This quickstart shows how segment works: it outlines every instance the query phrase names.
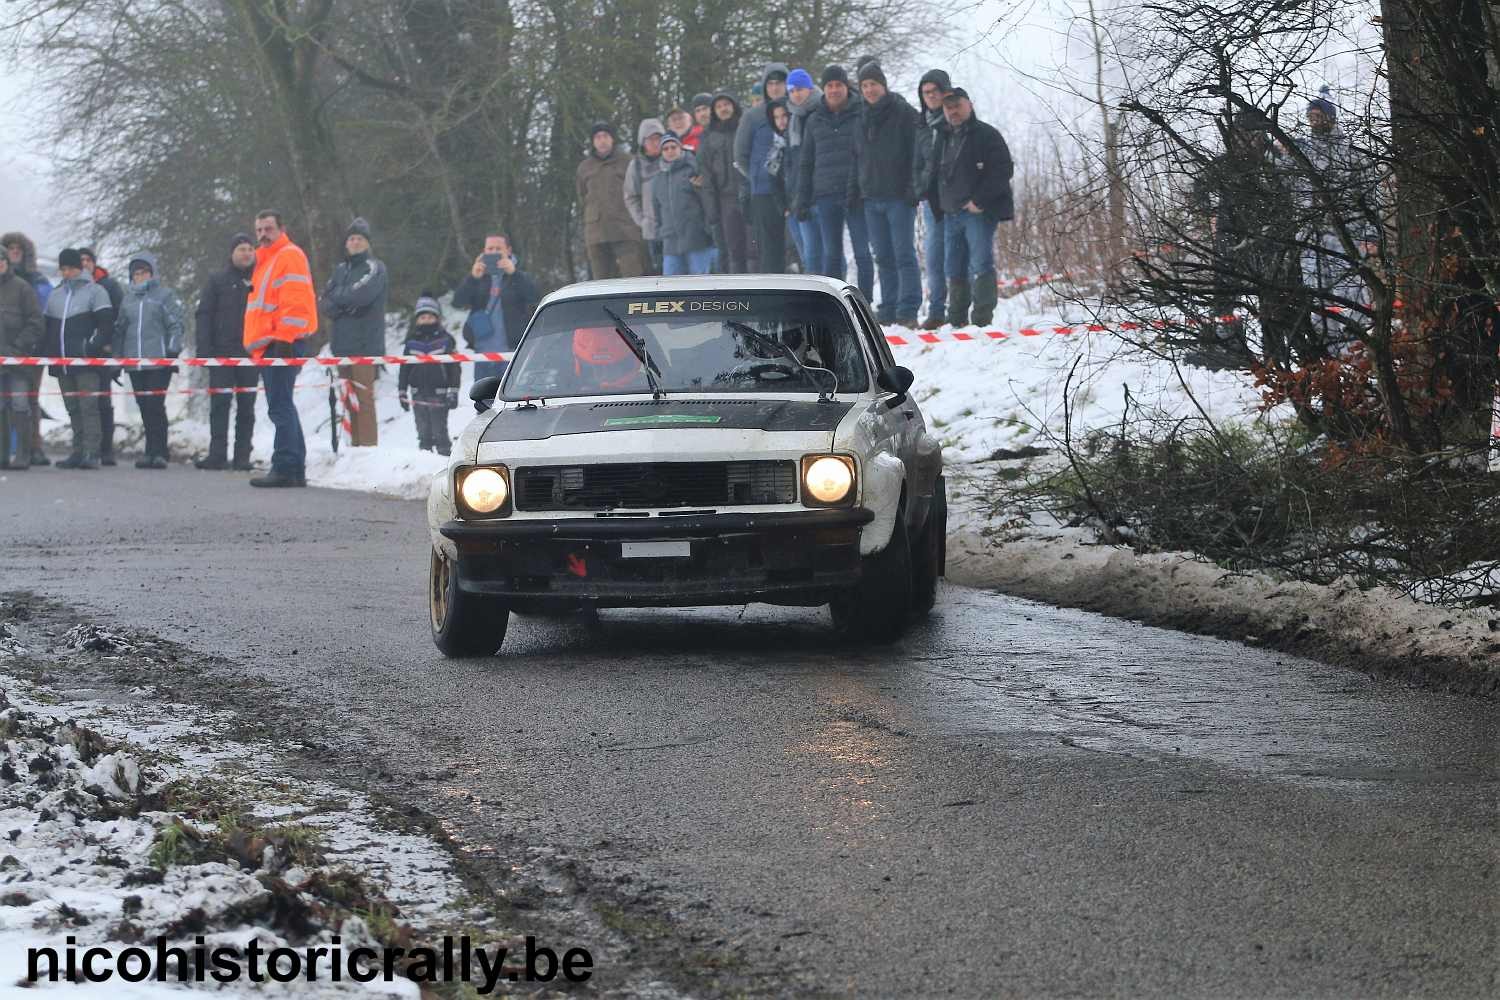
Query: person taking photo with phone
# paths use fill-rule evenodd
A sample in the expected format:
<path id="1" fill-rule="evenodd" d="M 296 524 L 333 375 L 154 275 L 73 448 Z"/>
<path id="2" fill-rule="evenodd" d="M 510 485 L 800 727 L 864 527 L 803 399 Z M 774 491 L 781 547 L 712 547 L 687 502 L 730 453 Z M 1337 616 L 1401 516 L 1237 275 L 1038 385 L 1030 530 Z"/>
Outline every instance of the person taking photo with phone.
<path id="1" fill-rule="evenodd" d="M 492 234 L 485 237 L 484 251 L 475 260 L 470 272 L 454 292 L 453 307 L 470 311 L 464 326 L 464 341 L 470 349 L 480 352 L 508 352 L 515 346 L 541 299 L 535 281 L 523 271 L 507 237 L 502 234 Z M 474 379 L 503 375 L 508 365 L 503 361 L 481 361 L 475 363 Z"/>

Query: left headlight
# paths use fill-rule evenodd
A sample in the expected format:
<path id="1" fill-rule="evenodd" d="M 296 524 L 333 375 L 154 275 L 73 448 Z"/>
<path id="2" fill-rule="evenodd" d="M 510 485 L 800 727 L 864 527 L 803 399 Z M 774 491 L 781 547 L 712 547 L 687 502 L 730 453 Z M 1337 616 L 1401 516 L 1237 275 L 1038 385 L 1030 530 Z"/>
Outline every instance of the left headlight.
<path id="1" fill-rule="evenodd" d="M 456 493 L 461 511 L 467 516 L 483 518 L 501 516 L 509 513 L 510 486 L 508 469 L 504 466 L 481 466 L 458 470 Z"/>
<path id="2" fill-rule="evenodd" d="M 852 503 L 856 493 L 856 475 L 853 458 L 843 455 L 807 455 L 801 461 L 804 503 L 810 506 L 832 507 Z"/>

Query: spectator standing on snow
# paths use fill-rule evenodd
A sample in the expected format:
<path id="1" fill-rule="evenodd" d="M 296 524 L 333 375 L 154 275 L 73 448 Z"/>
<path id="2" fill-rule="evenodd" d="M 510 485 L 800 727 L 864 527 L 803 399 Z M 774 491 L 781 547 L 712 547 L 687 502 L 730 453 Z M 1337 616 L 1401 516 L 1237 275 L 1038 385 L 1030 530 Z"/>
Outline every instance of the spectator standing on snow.
<path id="1" fill-rule="evenodd" d="M 254 241 L 249 235 L 241 233 L 232 237 L 229 260 L 225 269 L 210 276 L 199 299 L 195 314 L 196 353 L 198 357 L 244 357 L 243 328 L 256 257 Z M 194 461 L 197 468 L 211 470 L 232 469 L 246 471 L 252 469 L 251 459 L 256 390 L 260 380 L 258 370 L 252 367 L 210 367 L 209 375 L 210 399 L 210 442 L 208 454 Z M 233 460 L 229 460 L 229 425 L 231 408 L 234 412 Z"/>
<path id="2" fill-rule="evenodd" d="M 419 448 L 446 456 L 450 455 L 451 441 L 448 430 L 448 411 L 457 408 L 461 369 L 459 363 L 401 365 L 398 380 L 398 399 L 403 410 L 412 412 L 417 427 Z M 441 307 L 431 293 L 424 291 L 416 304 L 412 323 L 408 330 L 404 345 L 405 354 L 452 354 L 456 348 L 454 339 L 443 326 Z"/>
<path id="3" fill-rule="evenodd" d="M 691 104 L 691 110 L 694 126 L 689 135 L 694 139 L 694 144 L 689 147 L 686 137 L 683 144 L 693 150 L 696 155 L 701 147 L 702 138 L 712 120 L 713 95 L 705 91 L 694 95 Z"/>
<path id="4" fill-rule="evenodd" d="M 330 345 L 334 356 L 378 356 L 385 353 L 385 318 L 389 276 L 385 265 L 371 254 L 370 227 L 364 218 L 355 218 L 346 231 L 345 257 L 336 267 L 324 290 L 322 306 L 334 325 Z M 375 364 L 340 365 L 340 375 L 352 389 L 352 444 L 356 447 L 374 447 L 378 442 L 378 427 L 374 389 L 378 368 Z"/>
<path id="5" fill-rule="evenodd" d="M 675 134 L 668 133 L 662 143 L 663 168 L 657 178 L 653 195 L 652 216 L 663 241 L 665 275 L 708 274 L 713 267 L 715 251 L 711 229 L 712 201 L 695 181 L 700 174 L 696 159 L 682 144 Z"/>
<path id="6" fill-rule="evenodd" d="M 44 330 L 41 310 L 34 290 L 28 281 L 13 272 L 8 255 L 0 254 L 0 356 L 33 356 L 40 347 Z M 30 467 L 32 451 L 31 395 L 32 391 L 31 367 L 0 366 L 0 469 L 20 470 Z"/>
<path id="7" fill-rule="evenodd" d="M 656 229 L 655 220 L 650 211 L 652 200 L 652 186 L 662 167 L 661 146 L 664 129 L 659 118 L 646 118 L 638 126 L 638 142 L 640 154 L 632 159 L 625 174 L 624 197 L 630 216 L 640 228 L 650 256 L 652 274 L 660 274 L 662 270 L 662 243 Z"/>
<path id="8" fill-rule="evenodd" d="M 890 91 L 879 62 L 868 62 L 858 71 L 862 102 L 851 148 L 849 204 L 862 203 L 871 247 L 879 271 L 880 301 L 876 316 L 881 323 L 916 328 L 922 299 L 921 276 L 915 249 L 915 207 L 918 201 L 913 187 L 912 160 L 917 128 L 917 113 L 903 97 Z"/>
<path id="9" fill-rule="evenodd" d="M 807 70 L 798 68 L 788 75 L 788 108 L 790 119 L 787 135 L 787 147 L 781 172 L 782 183 L 789 212 L 799 200 L 800 162 L 807 119 L 811 112 L 821 105 L 822 91 L 816 86 Z M 789 214 L 789 225 L 805 273 L 816 272 L 822 262 L 821 235 L 814 220 L 799 220 L 795 214 Z"/>
<path id="10" fill-rule="evenodd" d="M 764 66 L 760 82 L 765 101 L 743 116 L 735 136 L 735 166 L 747 183 L 749 198 L 748 218 L 753 244 L 749 252 L 752 268 L 762 273 L 783 273 L 785 269 L 785 215 L 777 207 L 771 179 L 765 168 L 775 134 L 769 119 L 770 104 L 785 99 L 789 70 L 785 63 L 771 62 Z"/>
<path id="11" fill-rule="evenodd" d="M 598 279 L 642 276 L 648 271 L 640 226 L 632 219 L 624 198 L 624 182 L 632 157 L 618 148 L 616 135 L 612 126 L 602 121 L 591 126 L 590 149 L 576 171 L 576 186 L 584 223 L 584 240 L 592 277 Z"/>
<path id="12" fill-rule="evenodd" d="M 709 215 L 718 219 L 716 242 L 718 249 L 718 272 L 729 274 L 744 273 L 747 265 L 748 235 L 739 196 L 743 180 L 734 166 L 734 144 L 742 119 L 739 104 L 730 93 L 722 91 L 714 95 L 712 106 L 713 117 L 700 146 L 699 164 L 705 194 L 715 202 L 716 210 Z"/>
<path id="13" fill-rule="evenodd" d="M 847 227 L 855 256 L 858 287 L 868 300 L 873 296 L 874 272 L 864 211 L 850 211 L 850 175 L 853 167 L 852 143 L 859 124 L 858 102 L 851 93 L 847 72 L 840 64 L 827 66 L 821 76 L 823 95 L 821 104 L 808 115 L 804 130 L 793 214 L 801 221 L 813 221 L 819 228 L 821 259 L 811 268 L 814 272 L 843 280 L 846 272 L 844 232 Z"/>
<path id="14" fill-rule="evenodd" d="M 81 255 L 77 249 L 67 248 L 59 253 L 58 264 L 61 281 L 48 297 L 43 313 L 46 326 L 42 348 L 52 356 L 69 358 L 104 357 L 112 340 L 115 314 L 106 291 L 83 270 Z M 96 368 L 54 365 L 52 372 L 62 388 L 72 430 L 72 450 L 67 458 L 58 462 L 60 468 L 95 469 L 99 467 L 100 432 L 99 409 L 93 394 L 104 390 L 107 382 Z"/>
<path id="15" fill-rule="evenodd" d="M 130 281 L 115 320 L 111 354 L 115 358 L 157 359 L 178 357 L 185 341 L 184 308 L 175 293 L 159 280 L 157 258 L 144 251 L 130 258 L 127 269 Z M 176 367 L 132 368 L 128 373 L 144 429 L 144 455 L 134 464 L 140 469 L 166 469 L 169 463 L 168 430 L 165 395 Z"/>
<path id="16" fill-rule="evenodd" d="M 503 233 L 486 236 L 484 250 L 453 296 L 453 307 L 470 310 L 464 329 L 465 342 L 471 349 L 486 353 L 503 353 L 513 350 L 528 325 L 541 297 L 535 281 L 522 270 L 508 238 Z M 508 366 L 506 361 L 481 361 L 474 364 L 474 379 L 503 376 Z"/>
<path id="17" fill-rule="evenodd" d="M 279 212 L 264 209 L 255 219 L 257 246 L 251 296 L 247 302 L 242 343 L 252 358 L 294 359 L 303 356 L 304 341 L 318 331 L 318 309 L 306 254 L 288 237 Z M 251 486 L 269 488 L 304 487 L 306 446 L 294 398 L 295 383 L 300 367 L 289 365 L 261 368 L 269 416 L 276 430 L 269 474 L 250 479 Z"/>
<path id="18" fill-rule="evenodd" d="M 667 130 L 677 136 L 683 145 L 684 150 L 696 153 L 701 141 L 703 129 L 689 112 L 680 107 L 674 107 L 668 113 L 666 117 Z"/>
<path id="19" fill-rule="evenodd" d="M 947 127 L 943 109 L 943 97 L 951 88 L 951 80 L 946 70 L 934 69 L 924 74 L 919 83 L 919 114 L 912 161 L 914 193 L 921 201 L 924 240 L 923 244 L 928 308 L 928 314 L 921 324 L 923 329 L 936 330 L 947 322 L 947 281 L 945 269 L 945 245 L 942 216 L 937 193 L 938 168 Z"/>
<path id="20" fill-rule="evenodd" d="M 92 276 L 95 282 L 106 290 L 117 316 L 124 297 L 124 291 L 119 282 L 104 268 L 98 265 L 96 255 L 90 247 L 79 248 L 83 270 Z M 99 407 L 101 435 L 100 466 L 114 466 L 116 462 L 113 452 L 113 443 L 115 423 L 112 394 L 101 392 L 97 399 Z M 106 385 L 117 382 L 121 371 L 117 366 L 98 369 Z"/>
<path id="21" fill-rule="evenodd" d="M 954 88 L 944 98 L 944 111 L 948 127 L 939 164 L 938 195 L 945 226 L 945 258 L 948 280 L 948 318 L 951 325 L 990 324 L 998 298 L 994 259 L 994 236 L 999 223 L 1014 218 L 1011 182 L 1013 163 L 1008 147 L 998 130 L 979 119 L 964 88 Z"/>
<path id="22" fill-rule="evenodd" d="M 14 231 L 0 235 L 0 245 L 4 248 L 12 273 L 33 288 L 38 301 L 38 308 L 44 310 L 53 286 L 36 268 L 36 245 L 25 233 Z M 25 371 L 30 381 L 32 398 L 39 401 L 29 409 L 32 424 L 31 447 L 31 465 L 50 465 L 50 460 L 43 449 L 40 422 L 42 410 L 37 394 L 46 371 L 38 366 L 29 366 Z"/>

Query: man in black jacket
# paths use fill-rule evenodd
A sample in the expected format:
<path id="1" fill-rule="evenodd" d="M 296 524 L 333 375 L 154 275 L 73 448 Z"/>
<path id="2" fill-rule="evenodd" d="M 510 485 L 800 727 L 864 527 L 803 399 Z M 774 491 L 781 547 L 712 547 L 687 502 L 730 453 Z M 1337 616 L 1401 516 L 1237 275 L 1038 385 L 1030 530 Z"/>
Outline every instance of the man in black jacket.
<path id="1" fill-rule="evenodd" d="M 256 258 L 254 241 L 248 234 L 238 233 L 232 238 L 230 259 L 225 269 L 210 276 L 198 302 L 195 317 L 196 353 L 198 357 L 244 357 L 243 328 L 245 309 L 252 287 L 252 277 Z M 230 466 L 228 451 L 229 416 L 232 407 L 235 414 L 234 441 L 232 469 L 250 471 L 256 388 L 259 381 L 259 370 L 254 367 L 210 367 L 209 371 L 210 399 L 210 444 L 208 454 L 194 461 L 199 469 L 220 470 Z"/>
<path id="2" fill-rule="evenodd" d="M 463 331 L 467 347 L 480 352 L 506 352 L 515 349 L 541 298 L 534 280 L 519 268 L 519 262 L 506 235 L 492 234 L 485 237 L 484 251 L 474 262 L 470 273 L 453 293 L 453 307 L 471 310 Z M 475 362 L 474 379 L 504 375 L 507 362 Z"/>
<path id="3" fill-rule="evenodd" d="M 877 317 L 881 323 L 915 328 L 922 299 L 921 278 L 914 242 L 916 196 L 913 185 L 912 159 L 917 127 L 917 112 L 899 95 L 891 92 L 879 62 L 869 62 L 859 69 L 859 87 L 863 99 L 851 149 L 853 163 L 849 179 L 849 205 L 862 202 L 871 246 L 878 270 L 881 293 Z"/>
<path id="4" fill-rule="evenodd" d="M 955 88 L 944 97 L 943 106 L 948 127 L 938 168 L 938 203 L 944 219 L 948 293 L 948 320 L 953 326 L 991 323 L 998 298 L 994 260 L 994 237 L 998 223 L 1014 218 L 1011 182 L 1013 163 L 1008 147 L 998 130 L 979 120 L 964 88 Z M 971 301 L 974 309 L 972 319 L 968 315 Z"/>
<path id="5" fill-rule="evenodd" d="M 922 203 L 924 259 L 929 313 L 921 325 L 923 329 L 936 330 L 947 322 L 947 287 L 942 216 L 937 193 L 937 166 L 941 156 L 947 125 L 943 110 L 943 98 L 951 89 L 951 79 L 946 71 L 934 68 L 923 75 L 919 83 L 919 116 L 913 154 L 913 190 Z"/>
<path id="6" fill-rule="evenodd" d="M 803 132 L 794 214 L 799 221 L 817 220 L 821 241 L 821 261 L 809 264 L 810 271 L 843 280 L 846 270 L 843 234 L 847 224 L 856 264 L 858 286 L 867 299 L 873 295 L 874 263 L 870 251 L 865 214 L 857 204 L 854 211 L 849 204 L 854 136 L 859 127 L 859 100 L 851 91 L 848 74 L 840 64 L 828 65 L 821 76 L 823 99 L 821 106 L 809 114 Z"/>
<path id="7" fill-rule="evenodd" d="M 331 349 L 335 356 L 377 356 L 385 353 L 385 317 L 389 275 L 384 264 L 371 254 L 370 227 L 363 218 L 354 218 L 346 233 L 346 256 L 337 266 L 322 295 L 322 305 L 333 321 Z M 378 426 L 373 385 L 378 371 L 375 364 L 340 365 L 340 374 L 352 390 L 351 438 L 354 447 L 372 447 L 378 444 Z"/>

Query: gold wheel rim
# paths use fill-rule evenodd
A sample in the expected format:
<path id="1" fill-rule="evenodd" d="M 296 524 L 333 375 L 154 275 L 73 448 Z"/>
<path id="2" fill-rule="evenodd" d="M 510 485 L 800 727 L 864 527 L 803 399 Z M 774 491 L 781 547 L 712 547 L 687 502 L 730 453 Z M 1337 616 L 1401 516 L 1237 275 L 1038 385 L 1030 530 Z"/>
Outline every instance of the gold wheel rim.
<path id="1" fill-rule="evenodd" d="M 451 571 L 450 564 L 438 551 L 434 550 L 431 557 L 429 602 L 432 628 L 436 631 L 441 631 L 447 621 L 449 601 L 448 594 L 449 575 Z"/>

